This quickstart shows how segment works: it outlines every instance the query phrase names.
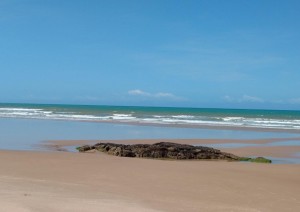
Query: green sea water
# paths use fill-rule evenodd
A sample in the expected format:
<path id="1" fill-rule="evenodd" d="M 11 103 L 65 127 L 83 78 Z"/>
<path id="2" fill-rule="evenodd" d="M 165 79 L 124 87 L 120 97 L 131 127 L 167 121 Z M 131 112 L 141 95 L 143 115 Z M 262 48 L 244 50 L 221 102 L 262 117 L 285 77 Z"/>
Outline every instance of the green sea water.
<path id="1" fill-rule="evenodd" d="M 202 126 L 219 127 L 240 127 L 251 128 L 300 130 L 300 111 L 284 110 L 261 110 L 239 109 L 226 109 L 204 108 L 189 108 L 167 107 L 149 107 L 127 106 L 109 106 L 87 105 L 65 105 L 43 104 L 0 104 L 0 118 L 16 118 L 39 119 L 82 121 L 100 122 L 131 123 L 162 125 L 204 127 Z"/>
<path id="2" fill-rule="evenodd" d="M 300 111 L 266 110 L 215 109 L 211 108 L 182 108 L 160 107 L 142 107 L 79 105 L 56 105 L 34 104 L 0 104 L 0 149 L 21 150 L 39 150 L 46 151 L 41 147 L 41 143 L 48 140 L 98 140 L 103 141 L 129 139 L 241 139 L 271 139 L 275 138 L 280 140 L 261 145 L 265 146 L 299 146 L 300 120 Z M 300 163 L 299 157 L 294 155 L 288 161 L 281 159 L 275 158 L 271 159 L 280 163 Z M 235 143 L 222 144 L 232 148 L 248 145 L 252 145 L 257 146 L 257 144 Z M 207 146 L 214 146 L 208 143 Z"/>

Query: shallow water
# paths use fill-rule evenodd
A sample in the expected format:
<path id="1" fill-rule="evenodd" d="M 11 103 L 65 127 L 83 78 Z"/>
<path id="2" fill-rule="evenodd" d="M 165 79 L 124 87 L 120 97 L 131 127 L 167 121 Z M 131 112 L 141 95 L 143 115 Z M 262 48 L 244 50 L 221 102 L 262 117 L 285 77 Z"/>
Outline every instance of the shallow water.
<path id="1" fill-rule="evenodd" d="M 251 147 L 264 147 L 273 146 L 271 147 L 278 146 L 300 146 L 300 140 L 289 140 L 287 141 L 279 141 L 267 143 L 262 144 L 246 143 L 228 143 L 210 144 L 199 144 L 199 146 L 203 145 L 215 148 L 234 148 Z"/>
<path id="2" fill-rule="evenodd" d="M 280 141 L 261 144 L 245 143 L 230 143 L 210 144 L 199 144 L 199 146 L 206 146 L 214 148 L 234 148 L 253 147 L 266 147 L 285 146 L 300 146 L 300 140 L 289 140 L 285 141 Z M 293 155 L 294 157 L 279 158 L 277 157 L 265 157 L 268 159 L 272 160 L 272 163 L 275 164 L 300 164 L 300 152 Z M 253 157 L 258 157 L 256 156 L 250 156 Z"/>
<path id="3" fill-rule="evenodd" d="M 300 164 L 300 158 L 285 158 L 269 157 L 265 157 L 267 158 L 273 161 L 271 162 L 274 164 Z"/>
<path id="4" fill-rule="evenodd" d="M 199 138 L 210 139 L 251 139 L 274 138 L 286 138 L 299 136 L 300 134 L 279 132 L 261 132 L 253 131 L 209 129 L 173 127 L 149 126 L 144 126 L 124 124 L 91 122 L 67 121 L 29 119 L 0 118 L 0 149 L 23 150 L 33 150 L 39 142 L 49 140 L 109 140 L 132 139 L 195 139 Z"/>

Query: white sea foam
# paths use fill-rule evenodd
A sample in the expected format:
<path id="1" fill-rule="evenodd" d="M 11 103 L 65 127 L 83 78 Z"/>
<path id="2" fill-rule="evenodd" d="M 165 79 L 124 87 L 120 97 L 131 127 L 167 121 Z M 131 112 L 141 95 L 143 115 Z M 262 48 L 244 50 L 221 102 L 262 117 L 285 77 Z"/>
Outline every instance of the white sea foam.
<path id="1" fill-rule="evenodd" d="M 134 122 L 156 124 L 163 124 L 174 125 L 178 124 L 187 126 L 191 125 L 200 126 L 204 125 L 211 126 L 229 126 L 252 127 L 266 128 L 285 129 L 300 129 L 300 120 L 296 119 L 278 119 L 262 117 L 242 117 L 238 116 L 236 117 L 232 116 L 224 117 L 200 116 L 194 116 L 182 114 L 179 115 L 167 114 L 162 115 L 158 114 L 155 115 L 138 113 L 138 114 L 134 116 L 135 112 L 125 113 L 119 113 L 116 111 L 107 112 L 104 114 L 82 114 L 75 111 L 70 111 L 55 109 L 56 110 L 33 108 L 12 108 L 4 107 L 0 109 L 0 117 L 9 118 L 22 118 L 43 119 L 64 120 L 87 121 L 105 121 L 126 122 L 130 123 Z"/>
<path id="2" fill-rule="evenodd" d="M 113 114 L 114 117 L 130 117 L 133 115 L 129 114 Z"/>
<path id="3" fill-rule="evenodd" d="M 190 119 L 195 118 L 195 116 L 187 115 L 174 115 L 171 117 L 175 118 L 184 119 Z"/>
<path id="4" fill-rule="evenodd" d="M 112 114 L 114 115 L 110 117 L 114 120 L 133 120 L 137 118 L 135 117 L 130 114 Z"/>
<path id="5" fill-rule="evenodd" d="M 24 108 L 0 108 L 0 111 L 40 111 L 43 109 L 38 109 Z"/>
<path id="6" fill-rule="evenodd" d="M 88 115 L 69 115 L 63 114 L 65 115 L 59 114 L 55 114 L 57 115 L 53 115 L 53 117 L 68 118 L 78 120 L 83 120 L 94 119 L 98 119 L 99 117 Z"/>
<path id="7" fill-rule="evenodd" d="M 224 117 L 226 118 L 221 118 L 225 121 L 234 121 L 243 120 L 246 118 L 242 117 Z"/>
<path id="8" fill-rule="evenodd" d="M 158 118 L 162 118 L 166 116 L 157 115 L 153 115 L 153 117 Z"/>

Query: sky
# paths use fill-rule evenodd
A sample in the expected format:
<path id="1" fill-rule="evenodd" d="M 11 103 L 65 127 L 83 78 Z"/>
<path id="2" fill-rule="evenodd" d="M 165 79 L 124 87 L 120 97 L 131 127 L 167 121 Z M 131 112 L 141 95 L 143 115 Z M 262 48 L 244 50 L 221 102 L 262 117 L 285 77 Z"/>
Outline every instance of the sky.
<path id="1" fill-rule="evenodd" d="M 74 104 L 127 105 L 189 107 L 283 109 L 300 110 L 300 1 L 295 0 L 137 0 L 20 0 L 0 0 L 0 102 Z"/>

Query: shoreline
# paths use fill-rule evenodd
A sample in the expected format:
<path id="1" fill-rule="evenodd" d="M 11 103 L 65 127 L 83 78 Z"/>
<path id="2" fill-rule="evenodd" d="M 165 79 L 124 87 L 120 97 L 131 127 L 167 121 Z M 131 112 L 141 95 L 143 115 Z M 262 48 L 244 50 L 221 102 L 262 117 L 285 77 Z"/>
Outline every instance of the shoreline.
<path id="1" fill-rule="evenodd" d="M 119 140 L 56 140 L 41 142 L 40 147 L 52 151 L 68 151 L 68 147 L 80 146 L 88 144 L 89 145 L 95 144 L 101 142 L 105 142 L 125 144 L 151 144 L 159 142 L 171 142 L 185 144 L 196 145 L 215 144 L 239 143 L 250 144 L 265 144 L 274 142 L 285 141 L 299 141 L 300 138 L 272 138 L 268 139 L 141 139 Z M 231 153 L 242 157 L 263 156 L 283 158 L 294 158 L 300 160 L 300 156 L 296 156 L 300 151 L 300 146 L 294 146 L 270 146 L 244 147 L 226 148 L 218 147 L 216 148 L 222 150 L 220 151 Z"/>
<path id="2" fill-rule="evenodd" d="M 247 126 L 235 126 L 219 125 L 199 124 L 182 124 L 176 123 L 172 124 L 154 123 L 149 123 L 133 121 L 120 121 L 109 120 L 105 121 L 82 121 L 85 122 L 94 122 L 103 123 L 124 124 L 132 125 L 149 126 L 165 127 L 184 128 L 191 128 L 202 129 L 223 130 L 232 130 L 247 131 L 268 132 L 282 132 L 300 134 L 300 129 L 285 129 L 261 127 Z"/>
<path id="3" fill-rule="evenodd" d="M 96 143 L 100 140 L 53 140 L 41 142 L 36 145 L 37 151 L 0 150 L 0 203 L 3 210 L 19 212 L 30 211 L 36 212 L 41 211 L 49 212 L 56 211 L 88 211 L 95 212 L 101 210 L 111 212 L 116 211 L 135 212 L 144 211 L 149 212 L 190 211 L 194 212 L 203 211 L 211 212 L 220 211 L 230 212 L 285 211 L 289 212 L 300 211 L 300 173 L 299 164 L 264 164 L 222 161 L 180 161 L 158 160 L 116 157 L 111 155 L 67 152 L 64 151 L 66 147 L 88 143 Z M 154 143 L 158 141 L 167 141 L 190 144 L 225 143 L 248 143 L 265 144 L 280 141 L 299 141 L 300 137 L 294 133 L 295 137 L 255 139 L 146 139 L 104 140 L 105 142 L 136 143 Z M 284 148 L 270 147 L 262 149 L 261 147 L 252 148 L 218 149 L 241 156 L 251 155 L 260 149 L 261 154 L 276 156 L 289 156 L 300 147 L 289 146 Z"/>
<path id="4" fill-rule="evenodd" d="M 166 123 L 152 123 L 133 121 L 110 120 L 83 120 L 61 119 L 54 119 L 56 118 L 50 119 L 37 118 L 9 117 L 0 117 L 0 119 L 10 119 L 33 120 L 55 121 L 76 122 L 93 123 L 114 124 L 121 125 L 144 126 L 161 127 L 178 128 L 195 129 L 220 130 L 234 130 L 241 131 L 264 132 L 274 132 L 285 133 L 300 134 L 300 129 L 280 128 L 275 128 L 247 126 L 220 125 L 198 124 L 188 124 L 172 123 L 174 124 Z"/>

